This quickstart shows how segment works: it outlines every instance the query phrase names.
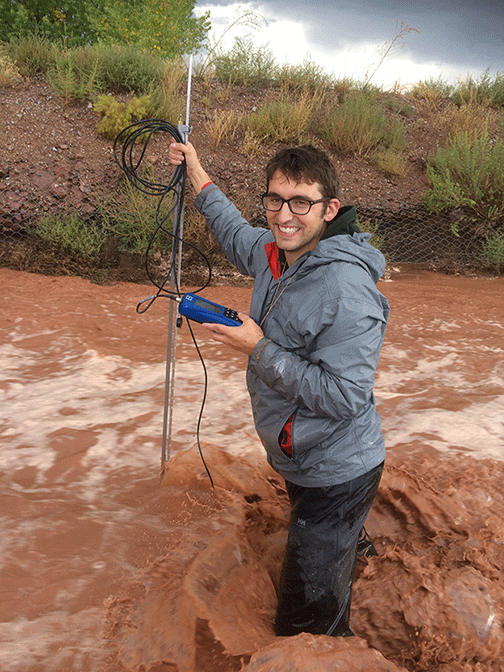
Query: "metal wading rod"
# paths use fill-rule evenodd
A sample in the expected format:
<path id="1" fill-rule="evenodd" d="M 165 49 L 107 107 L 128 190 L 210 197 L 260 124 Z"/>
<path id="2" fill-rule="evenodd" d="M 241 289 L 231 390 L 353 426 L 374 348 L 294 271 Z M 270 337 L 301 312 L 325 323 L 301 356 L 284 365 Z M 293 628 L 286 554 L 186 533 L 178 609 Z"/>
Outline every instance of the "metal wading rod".
<path id="1" fill-rule="evenodd" d="M 178 303 L 170 300 L 168 329 L 166 371 L 161 460 L 161 475 L 163 475 L 166 462 L 170 460 L 173 416 L 177 335 L 177 319 Z M 177 233 L 179 239 L 177 249 L 172 252 L 177 257 L 176 274 L 177 282 L 172 274 L 170 282 L 170 292 L 179 291 L 181 274 L 183 226 L 184 218 L 184 187 L 180 182 L 176 185 L 177 205 L 174 215 L 174 229 Z M 191 53 L 189 60 L 185 126 L 177 126 L 185 144 L 187 143 L 190 130 L 189 123 L 193 57 Z"/>

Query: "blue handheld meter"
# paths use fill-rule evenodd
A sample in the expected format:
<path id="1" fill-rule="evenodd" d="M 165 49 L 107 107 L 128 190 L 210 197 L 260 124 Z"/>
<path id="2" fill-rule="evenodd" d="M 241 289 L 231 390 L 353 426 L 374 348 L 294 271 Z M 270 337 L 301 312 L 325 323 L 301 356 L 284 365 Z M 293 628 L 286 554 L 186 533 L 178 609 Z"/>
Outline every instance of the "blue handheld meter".
<path id="1" fill-rule="evenodd" d="M 226 326 L 238 326 L 243 323 L 238 317 L 237 311 L 233 310 L 212 302 L 197 295 L 192 293 L 185 293 L 182 297 L 179 307 L 179 313 L 183 316 L 200 323 L 215 323 L 222 324 Z"/>

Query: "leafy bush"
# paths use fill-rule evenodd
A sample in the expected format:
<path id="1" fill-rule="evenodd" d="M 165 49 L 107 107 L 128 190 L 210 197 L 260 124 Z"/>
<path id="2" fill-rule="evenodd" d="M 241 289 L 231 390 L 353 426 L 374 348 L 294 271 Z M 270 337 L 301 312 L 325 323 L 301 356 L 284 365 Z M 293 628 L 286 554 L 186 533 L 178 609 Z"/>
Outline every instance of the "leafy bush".
<path id="1" fill-rule="evenodd" d="M 107 228 L 118 241 L 121 248 L 129 250 L 146 250 L 156 229 L 156 209 L 158 205 L 157 199 L 139 190 L 123 177 L 119 184 L 118 193 L 113 195 L 101 208 L 102 219 Z M 172 240 L 171 236 L 164 231 L 159 231 L 152 241 L 151 249 L 171 248 Z M 166 217 L 173 206 L 173 199 L 167 196 L 160 207 L 159 219 Z M 171 231 L 172 227 L 172 221 L 168 220 L 164 227 Z M 148 178 L 152 182 L 152 173 Z M 152 171 L 151 167 L 145 170 Z"/>
<path id="2" fill-rule="evenodd" d="M 438 149 L 436 153 L 431 159 L 427 171 L 432 187 L 422 198 L 429 212 L 440 212 L 452 209 L 463 209 L 469 212 L 473 220 L 483 220 L 487 222 L 495 222 L 504 218 L 504 141 L 491 139 L 486 128 L 481 134 L 474 132 L 472 137 L 466 132 L 459 133 L 450 139 L 446 147 Z"/>
<path id="3" fill-rule="evenodd" d="M 405 138 L 406 132 L 404 123 L 394 118 L 389 118 L 382 107 L 378 103 L 376 95 L 358 91 L 348 95 L 341 105 L 335 106 L 328 114 L 321 131 L 332 147 L 343 153 L 351 153 L 361 156 L 368 156 L 378 149 L 389 149 L 399 153 L 405 148 L 406 142 Z"/>
<path id="4" fill-rule="evenodd" d="M 104 82 L 103 67 L 99 51 L 95 48 L 88 46 L 63 51 L 58 53 L 53 64 L 49 67 L 47 75 L 51 87 L 56 95 L 68 101 L 75 100 L 84 100 L 93 97 L 103 90 Z"/>
<path id="5" fill-rule="evenodd" d="M 113 92 L 148 93 L 153 83 L 161 81 L 165 68 L 163 60 L 158 56 L 131 46 L 113 46 L 102 50 L 101 57 L 103 72 L 103 78 L 104 90 Z"/>
<path id="6" fill-rule="evenodd" d="M 486 238 L 481 246 L 478 256 L 479 261 L 488 268 L 498 273 L 504 272 L 504 227 L 500 227 L 487 237 Z"/>
<path id="7" fill-rule="evenodd" d="M 232 48 L 227 52 L 218 53 L 213 59 L 212 64 L 217 79 L 225 84 L 255 86 L 261 85 L 274 79 L 276 71 L 275 61 L 271 51 L 265 47 L 254 48 L 252 40 L 248 39 L 237 38 Z"/>
<path id="8" fill-rule="evenodd" d="M 4 48 L 23 76 L 29 76 L 37 74 L 46 74 L 50 66 L 54 64 L 58 53 L 57 47 L 49 42 L 46 38 L 36 35 L 30 35 L 26 37 L 20 37 L 4 44 Z"/>
<path id="9" fill-rule="evenodd" d="M 100 95 L 94 105 L 95 112 L 103 114 L 102 118 L 97 125 L 97 132 L 109 139 L 114 140 L 121 131 L 135 121 L 148 117 L 148 113 L 150 109 L 150 100 L 149 96 L 144 96 L 140 98 L 133 98 L 127 103 L 123 103 L 116 100 L 113 96 L 107 95 Z"/>
<path id="10" fill-rule="evenodd" d="M 482 105 L 490 105 L 496 107 L 504 107 L 504 73 L 497 73 L 492 80 L 489 67 L 487 70 L 476 80 L 471 77 L 460 83 L 454 90 L 451 97 L 453 102 L 458 105 L 465 103 L 476 103 Z"/>
<path id="11" fill-rule="evenodd" d="M 68 100 L 80 100 L 92 98 L 103 92 L 134 92 L 147 93 L 159 89 L 157 97 L 162 99 L 162 92 L 169 80 L 169 73 L 174 72 L 176 68 L 165 65 L 158 56 L 146 53 L 132 47 L 96 47 L 88 46 L 58 51 L 48 69 L 48 79 L 56 95 Z"/>
<path id="12" fill-rule="evenodd" d="M 255 112 L 250 113 L 243 119 L 245 133 L 273 144 L 280 142 L 302 142 L 310 124 L 315 98 L 305 93 L 295 102 L 285 99 L 273 102 Z"/>
<path id="13" fill-rule="evenodd" d="M 115 0 L 102 0 L 95 2 L 76 0 L 46 0 L 42 1 L 26 0 L 3 0 L 0 4 L 0 41 L 9 41 L 20 36 L 42 36 L 54 44 L 63 44 L 67 47 L 83 46 L 87 44 L 132 45 L 138 49 L 157 53 L 163 58 L 172 58 L 196 51 L 204 45 L 210 24 L 208 11 L 198 18 L 193 13 L 196 0 L 144 0 L 140 2 L 119 2 Z"/>
<path id="14" fill-rule="evenodd" d="M 107 236 L 106 231 L 101 227 L 92 222 L 85 221 L 75 212 L 67 212 L 60 215 L 52 215 L 42 218 L 34 230 L 35 236 L 49 243 L 66 251 L 88 258 L 97 256 Z"/>

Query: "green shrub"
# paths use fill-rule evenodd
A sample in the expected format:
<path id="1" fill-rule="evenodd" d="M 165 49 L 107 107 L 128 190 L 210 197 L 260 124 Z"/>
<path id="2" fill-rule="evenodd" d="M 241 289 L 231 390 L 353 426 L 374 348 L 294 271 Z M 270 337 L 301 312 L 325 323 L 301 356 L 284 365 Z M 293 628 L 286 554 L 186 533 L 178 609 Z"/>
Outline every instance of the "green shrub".
<path id="1" fill-rule="evenodd" d="M 166 64 L 162 75 L 158 80 L 154 80 L 149 88 L 148 92 L 151 108 L 150 113 L 153 118 L 165 119 L 175 124 L 182 123 L 185 107 L 185 99 L 181 92 L 181 87 L 186 77 L 186 72 L 184 64 L 180 61 L 174 61 Z"/>
<path id="2" fill-rule="evenodd" d="M 366 157 L 378 149 L 390 149 L 399 154 L 406 146 L 406 132 L 404 123 L 392 117 L 388 117 L 385 111 L 379 103 L 376 95 L 360 91 L 349 94 L 341 105 L 335 106 L 328 114 L 322 128 L 322 133 L 333 148 L 342 153 L 350 153 Z"/>
<path id="3" fill-rule="evenodd" d="M 64 51 L 58 53 L 53 64 L 49 67 L 47 75 L 50 85 L 56 96 L 63 98 L 67 101 L 76 100 L 84 100 L 96 96 L 104 87 L 103 67 L 99 51 L 95 48 L 87 46 Z"/>
<path id="4" fill-rule="evenodd" d="M 285 64 L 279 68 L 276 75 L 276 79 L 281 88 L 293 91 L 307 91 L 314 93 L 321 88 L 326 89 L 333 89 L 335 83 L 334 78 L 325 72 L 321 66 L 309 60 L 305 60 L 302 64 L 293 65 L 289 64 Z"/>
<path id="5" fill-rule="evenodd" d="M 486 267 L 497 273 L 501 273 L 504 272 L 504 227 L 502 226 L 486 237 L 486 238 L 481 246 L 479 254 L 477 255 L 480 262 Z"/>
<path id="6" fill-rule="evenodd" d="M 309 128 L 315 99 L 308 94 L 303 94 L 299 100 L 294 102 L 285 99 L 273 102 L 266 106 L 246 115 L 243 122 L 245 133 L 252 137 L 259 138 L 272 144 L 283 142 L 302 142 Z"/>
<path id="7" fill-rule="evenodd" d="M 504 107 L 504 73 L 498 73 L 492 78 L 489 67 L 480 77 L 476 80 L 469 76 L 466 80 L 458 84 L 452 94 L 451 99 L 455 104 L 460 105 L 464 103 L 468 103 L 484 105 L 490 105 L 494 107 Z"/>
<path id="8" fill-rule="evenodd" d="M 474 132 L 472 137 L 466 132 L 459 133 L 450 139 L 446 147 L 438 149 L 436 153 L 431 159 L 426 171 L 433 187 L 422 197 L 429 212 L 440 212 L 452 209 L 463 209 L 469 212 L 472 219 L 493 222 L 501 220 L 504 216 L 504 141 L 494 140 L 490 138 L 486 128 L 481 134 Z"/>
<path id="9" fill-rule="evenodd" d="M 59 215 L 50 215 L 41 219 L 34 230 L 35 236 L 51 244 L 68 252 L 88 258 L 96 257 L 105 241 L 107 235 L 105 229 L 92 222 L 87 222 L 76 212 L 66 212 Z"/>
<path id="10" fill-rule="evenodd" d="M 385 237 L 378 233 L 379 222 L 374 221 L 367 219 L 362 221 L 358 220 L 356 222 L 362 232 L 370 233 L 371 237 L 369 241 L 375 248 L 383 252 L 383 248 L 385 244 Z"/>
<path id="11" fill-rule="evenodd" d="M 158 199 L 137 189 L 124 176 L 120 181 L 117 194 L 112 195 L 109 201 L 101 206 L 102 217 L 106 227 L 118 241 L 121 248 L 128 250 L 146 250 L 156 229 L 156 209 L 158 205 Z M 151 249 L 171 249 L 172 237 L 164 231 L 159 231 L 152 241 Z M 173 199 L 169 196 L 164 199 L 158 215 L 160 220 L 168 216 L 170 210 L 173 206 Z M 163 228 L 172 231 L 172 220 L 168 219 Z M 145 168 L 148 172 L 148 180 L 152 181 L 152 168 Z"/>
<path id="12" fill-rule="evenodd" d="M 57 47 L 44 37 L 35 35 L 31 35 L 26 37 L 21 37 L 4 44 L 6 51 L 23 76 L 28 76 L 47 73 L 50 66 L 54 64 L 58 53 Z"/>
<path id="13" fill-rule="evenodd" d="M 153 84 L 158 83 L 162 79 L 165 68 L 163 60 L 159 57 L 151 53 L 143 51 L 137 48 L 128 46 L 115 46 L 102 49 L 101 58 L 103 70 L 103 76 L 104 90 L 108 92 L 147 93 L 152 89 Z"/>
<path id="14" fill-rule="evenodd" d="M 226 84 L 252 86 L 258 86 L 271 81 L 275 78 L 276 68 L 274 58 L 271 51 L 265 47 L 254 48 L 252 39 L 237 38 L 232 48 L 227 52 L 218 53 L 212 60 L 212 67 L 218 80 Z"/>
<path id="15" fill-rule="evenodd" d="M 148 117 L 148 113 L 150 109 L 150 100 L 149 96 L 144 96 L 140 98 L 133 98 L 127 103 L 117 101 L 113 96 L 107 95 L 100 95 L 94 105 L 94 110 L 103 115 L 102 119 L 98 122 L 96 128 L 98 133 L 113 141 L 121 131 L 135 121 Z"/>

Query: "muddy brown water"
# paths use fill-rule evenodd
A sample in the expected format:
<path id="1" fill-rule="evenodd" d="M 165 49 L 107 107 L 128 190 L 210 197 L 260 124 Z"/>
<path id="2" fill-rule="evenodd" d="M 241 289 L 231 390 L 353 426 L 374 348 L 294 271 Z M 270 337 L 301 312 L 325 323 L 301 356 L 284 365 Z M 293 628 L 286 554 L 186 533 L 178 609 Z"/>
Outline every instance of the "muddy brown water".
<path id="1" fill-rule="evenodd" d="M 160 299 L 141 317 L 134 306 L 151 292 L 142 285 L 95 286 L 79 278 L 41 276 L 1 269 L 0 326 L 0 503 L 1 507 L 0 670 L 7 672 L 117 672 L 139 670 L 191 672 L 369 670 L 455 672 L 504 671 L 504 487 L 504 278 L 447 277 L 409 268 L 379 284 L 393 309 L 376 380 L 376 395 L 388 449 L 387 467 L 367 525 L 380 556 L 358 564 L 351 623 L 357 637 L 344 640 L 322 637 L 274 638 L 272 631 L 276 589 L 287 522 L 287 504 L 281 481 L 268 467 L 253 428 L 244 378 L 245 358 L 226 351 L 196 325 L 195 333 L 208 369 L 209 389 L 201 427 L 201 447 L 216 486 L 211 489 L 194 438 L 203 390 L 202 368 L 185 325 L 178 334 L 171 460 L 166 474 L 160 479 L 167 331 L 167 302 Z M 250 288 L 218 287 L 206 290 L 206 297 L 245 311 L 250 299 Z"/>

